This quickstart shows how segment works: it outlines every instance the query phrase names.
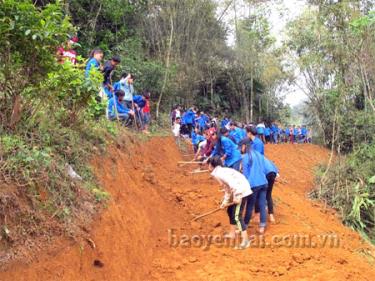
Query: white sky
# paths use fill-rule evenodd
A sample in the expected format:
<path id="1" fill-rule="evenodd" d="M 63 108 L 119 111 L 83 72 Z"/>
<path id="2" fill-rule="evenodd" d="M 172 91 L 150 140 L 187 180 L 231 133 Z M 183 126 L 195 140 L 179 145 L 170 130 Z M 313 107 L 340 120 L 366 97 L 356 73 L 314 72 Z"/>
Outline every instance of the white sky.
<path id="1" fill-rule="evenodd" d="M 264 5 L 269 12 L 269 21 L 271 25 L 271 33 L 277 40 L 277 44 L 280 44 L 285 39 L 285 35 L 283 31 L 287 23 L 297 17 L 303 12 L 307 5 L 305 0 L 272 0 L 266 1 Z M 280 94 L 285 95 L 285 102 L 293 106 L 302 102 L 306 97 L 302 90 L 294 86 L 290 86 L 286 91 Z M 234 31 L 234 8 L 232 4 L 223 17 L 222 20 L 227 23 L 230 30 L 230 33 L 228 37 L 228 44 L 233 45 L 235 40 Z M 249 16 L 249 6 L 246 0 L 235 0 L 237 7 L 237 17 Z M 220 16 L 230 0 L 216 0 L 219 4 L 220 7 L 218 13 Z"/>

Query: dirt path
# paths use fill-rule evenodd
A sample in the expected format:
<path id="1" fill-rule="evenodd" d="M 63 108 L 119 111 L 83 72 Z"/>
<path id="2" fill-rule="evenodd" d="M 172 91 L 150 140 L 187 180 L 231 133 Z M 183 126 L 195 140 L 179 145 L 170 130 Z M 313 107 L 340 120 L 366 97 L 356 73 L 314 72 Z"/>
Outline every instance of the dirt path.
<path id="1" fill-rule="evenodd" d="M 367 253 L 374 253 L 372 247 L 362 241 L 356 233 L 343 226 L 333 211 L 307 199 L 306 194 L 313 184 L 313 167 L 327 160 L 328 154 L 326 150 L 312 145 L 290 145 L 266 146 L 266 153 L 280 168 L 282 177 L 289 183 L 278 183 L 274 189 L 277 224 L 269 227 L 263 240 L 255 235 L 253 247 L 244 251 L 236 251 L 226 242 L 217 240 L 207 247 L 207 241 L 212 238 L 219 239 L 227 226 L 227 217 L 223 211 L 195 223 L 189 222 L 193 216 L 216 207 L 222 195 L 214 181 L 208 178 L 208 174 L 190 175 L 191 167 L 178 168 L 175 163 L 182 158 L 171 138 L 154 138 L 146 144 L 128 144 L 135 141 L 129 138 L 118 145 L 118 149 L 112 151 L 110 156 L 104 159 L 97 159 L 94 164 L 103 184 L 112 196 L 108 208 L 98 219 L 91 236 L 96 245 L 94 250 L 87 243 L 69 244 L 62 251 L 45 253 L 36 261 L 29 265 L 15 264 L 7 272 L 0 272 L 0 280 L 195 280 L 338 280 L 374 280 L 375 272 L 374 261 Z M 249 234 L 255 234 L 256 226 L 252 223 Z M 99 266 L 94 265 L 95 260 L 100 261 Z M 307 241 L 302 245 L 303 238 Z"/>

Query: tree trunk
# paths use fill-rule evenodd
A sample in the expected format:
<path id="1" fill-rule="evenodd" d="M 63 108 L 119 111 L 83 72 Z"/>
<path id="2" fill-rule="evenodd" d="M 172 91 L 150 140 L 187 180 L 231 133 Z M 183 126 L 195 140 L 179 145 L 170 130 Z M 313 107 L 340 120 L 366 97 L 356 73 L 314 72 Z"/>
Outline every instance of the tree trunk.
<path id="1" fill-rule="evenodd" d="M 214 92 L 213 81 L 214 81 L 212 77 L 210 77 L 210 99 L 211 109 L 214 109 Z"/>
<path id="2" fill-rule="evenodd" d="M 249 108 L 249 103 L 248 98 L 246 93 L 246 89 L 244 84 L 241 80 L 241 95 L 243 98 L 243 107 L 245 111 L 245 119 L 248 124 L 250 119 Z"/>
<path id="3" fill-rule="evenodd" d="M 251 82 L 250 89 L 250 121 L 253 122 L 253 112 L 254 96 L 254 85 L 253 70 L 251 70 L 251 75 L 250 84 Z"/>
<path id="4" fill-rule="evenodd" d="M 262 116 L 262 101 L 261 103 L 262 98 L 260 94 L 259 97 L 258 104 L 259 116 Z"/>
<path id="5" fill-rule="evenodd" d="M 238 24 L 237 15 L 237 11 L 236 0 L 233 0 L 234 13 L 235 21 L 235 38 L 238 45 L 239 39 Z"/>
<path id="6" fill-rule="evenodd" d="M 21 118 L 21 97 L 20 95 L 16 95 L 14 99 L 14 103 L 13 108 L 9 125 L 9 127 L 13 129 L 17 123 L 18 123 Z"/>
<path id="7" fill-rule="evenodd" d="M 268 119 L 269 116 L 269 96 L 271 96 L 270 93 L 267 97 L 266 95 L 266 115 Z"/>
<path id="8" fill-rule="evenodd" d="M 165 70 L 163 83 L 159 97 L 157 102 L 156 109 L 156 117 L 158 120 L 159 116 L 160 106 L 162 99 L 166 86 L 168 79 L 169 69 L 170 65 L 171 47 L 172 49 L 173 35 L 174 31 L 173 16 L 171 12 L 170 19 L 170 24 L 171 28 L 169 41 L 168 48 L 166 56 L 166 68 Z"/>
<path id="9" fill-rule="evenodd" d="M 368 79 L 366 71 L 362 65 L 360 61 L 359 63 L 360 69 L 364 92 L 365 100 L 365 106 L 367 105 L 367 101 L 371 107 L 373 111 L 375 111 L 375 107 L 372 101 L 370 84 L 368 83 Z"/>

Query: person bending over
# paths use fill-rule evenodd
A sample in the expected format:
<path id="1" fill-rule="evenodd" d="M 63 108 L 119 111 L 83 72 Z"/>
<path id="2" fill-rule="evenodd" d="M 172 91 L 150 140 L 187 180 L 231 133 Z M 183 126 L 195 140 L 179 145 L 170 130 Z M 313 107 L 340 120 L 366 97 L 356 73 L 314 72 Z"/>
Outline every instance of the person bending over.
<path id="1" fill-rule="evenodd" d="M 230 139 L 228 137 L 229 133 L 228 129 L 224 128 L 220 128 L 220 133 L 218 136 L 217 134 L 213 136 L 213 138 L 216 143 L 213 152 L 211 153 L 211 157 L 218 155 L 220 156 L 226 167 L 229 167 L 239 171 L 240 169 L 242 157 L 237 145 Z"/>
<path id="2" fill-rule="evenodd" d="M 134 111 L 131 110 L 124 106 L 123 101 L 125 94 L 122 90 L 117 90 L 116 92 L 115 90 L 115 95 L 109 100 L 107 111 L 108 119 L 113 120 L 118 120 L 122 122 L 126 127 L 132 117 L 133 119 L 134 117 Z"/>
<path id="3" fill-rule="evenodd" d="M 269 216 L 269 219 L 271 223 L 275 223 L 274 210 L 273 205 L 272 192 L 275 181 L 278 176 L 279 178 L 279 171 L 276 165 L 270 160 L 265 157 L 264 156 L 265 164 L 265 172 L 268 183 L 267 193 L 266 194 L 267 208 Z M 259 205 L 256 201 L 255 210 L 256 215 L 259 215 Z M 259 222 L 259 217 L 258 220 Z"/>
<path id="4" fill-rule="evenodd" d="M 265 173 L 265 163 L 264 156 L 258 152 L 251 148 L 244 156 L 242 161 L 243 167 L 243 173 L 249 182 L 251 186 L 253 193 L 250 197 L 248 197 L 244 222 L 248 226 L 251 218 L 254 207 L 257 201 L 259 205 L 260 216 L 259 233 L 263 234 L 265 231 L 267 217 L 266 210 L 266 202 L 267 188 L 268 182 Z"/>
<path id="5" fill-rule="evenodd" d="M 231 168 L 222 167 L 222 160 L 218 155 L 208 160 L 209 168 L 211 174 L 220 184 L 224 190 L 224 197 L 220 207 L 224 209 L 227 208 L 227 212 L 230 224 L 230 231 L 226 238 L 235 239 L 236 228 L 240 231 L 242 240 L 241 243 L 237 249 L 246 249 L 251 245 L 248 237 L 247 228 L 244 222 L 243 215 L 243 211 L 248 198 L 252 193 L 249 182 L 247 180 L 241 173 Z"/>

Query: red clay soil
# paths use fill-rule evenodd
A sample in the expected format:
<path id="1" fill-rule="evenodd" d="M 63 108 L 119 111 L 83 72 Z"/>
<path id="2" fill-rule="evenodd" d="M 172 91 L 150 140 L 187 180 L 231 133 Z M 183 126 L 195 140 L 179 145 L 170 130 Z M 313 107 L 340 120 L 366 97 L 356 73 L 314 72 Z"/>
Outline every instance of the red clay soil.
<path id="1" fill-rule="evenodd" d="M 0 272 L 0 280 L 65 280 L 69 281 L 88 280 L 231 280 L 375 280 L 374 248 L 361 240 L 358 234 L 342 225 L 334 211 L 308 199 L 305 195 L 313 185 L 313 168 L 328 159 L 328 153 L 325 149 L 312 145 L 267 145 L 266 154 L 278 165 L 283 181 L 274 187 L 275 212 L 277 224 L 269 226 L 263 239 L 256 235 L 252 247 L 243 251 L 235 250 L 230 243 L 217 240 L 207 249 L 207 235 L 220 235 L 228 228 L 227 216 L 223 211 L 207 217 L 197 222 L 190 222 L 194 215 L 216 208 L 222 196 L 216 183 L 206 174 L 188 174 L 194 168 L 190 166 L 177 167 L 177 163 L 182 157 L 172 138 L 154 138 L 146 143 L 119 146 L 111 151 L 108 157 L 95 159 L 94 164 L 98 176 L 111 197 L 108 207 L 97 219 L 91 235 L 95 248 L 89 243 L 68 245 L 56 253 L 44 253 L 33 264 L 14 264 L 5 272 Z M 289 237 L 296 235 L 310 235 L 310 242 L 302 246 Z M 250 228 L 250 234 L 255 235 L 256 226 L 253 222 Z M 168 230 L 173 230 L 176 237 L 168 236 Z M 195 235 L 190 246 L 187 238 Z M 177 247 L 177 237 L 184 238 Z M 205 245 L 198 248 L 200 242 Z"/>

